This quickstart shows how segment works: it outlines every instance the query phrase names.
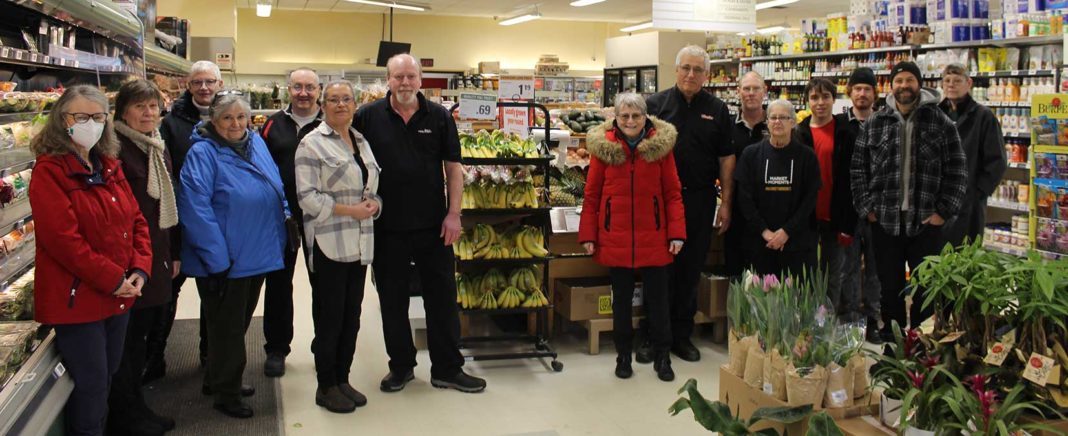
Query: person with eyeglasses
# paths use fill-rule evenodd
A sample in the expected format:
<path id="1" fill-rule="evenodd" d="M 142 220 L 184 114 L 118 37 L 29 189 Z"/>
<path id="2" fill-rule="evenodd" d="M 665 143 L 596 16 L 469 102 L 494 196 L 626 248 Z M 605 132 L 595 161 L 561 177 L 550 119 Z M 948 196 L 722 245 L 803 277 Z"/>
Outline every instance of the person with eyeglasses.
<path id="1" fill-rule="evenodd" d="M 767 97 L 767 90 L 765 79 L 758 73 L 754 71 L 748 71 L 738 81 L 738 90 L 741 102 L 739 111 L 734 123 L 732 134 L 732 140 L 735 151 L 735 158 L 739 159 L 745 148 L 759 143 L 770 135 L 768 128 L 764 106 L 764 102 Z M 724 260 L 727 274 L 734 278 L 741 277 L 748 262 L 744 256 L 745 251 L 741 247 L 741 238 L 745 228 L 744 217 L 738 208 L 732 208 L 731 224 L 724 236 Z"/>
<path id="2" fill-rule="evenodd" d="M 37 231 L 34 279 L 34 316 L 37 322 L 53 327 L 56 346 L 66 369 L 74 381 L 74 388 L 66 404 L 66 435 L 104 435 L 110 384 L 121 363 L 130 311 L 153 270 L 153 253 L 149 228 L 118 159 L 119 149 L 108 114 L 108 99 L 97 87 L 77 85 L 67 89 L 57 101 L 43 129 L 32 140 L 31 149 L 36 157 L 33 177 L 29 186 L 29 198 Z"/>
<path id="3" fill-rule="evenodd" d="M 955 246 L 962 244 L 966 240 L 973 241 L 983 234 L 986 224 L 986 201 L 998 186 L 1007 168 L 1007 158 L 1004 147 L 1004 137 L 999 121 L 990 109 L 972 99 L 970 92 L 973 83 L 963 65 L 951 64 L 944 69 L 942 83 L 944 98 L 938 106 L 955 124 L 967 162 L 967 190 L 957 218 L 948 222 L 943 230 L 947 241 Z"/>
<path id="4" fill-rule="evenodd" d="M 731 225 L 731 214 L 733 194 L 733 174 L 736 158 L 732 137 L 733 121 L 727 104 L 702 88 L 708 81 L 710 61 L 707 51 L 703 47 L 692 45 L 681 48 L 676 57 L 676 85 L 647 98 L 648 113 L 672 124 L 678 130 L 678 138 L 673 152 L 681 185 L 685 214 L 687 242 L 672 264 L 670 291 L 673 341 L 671 351 L 681 359 L 692 362 L 700 360 L 700 352 L 691 340 L 697 308 L 697 284 L 706 262 L 714 231 L 723 236 Z M 636 352 L 636 362 L 651 363 L 653 355 L 647 342 Z M 717 210 L 717 179 L 719 184 L 720 203 Z"/>
<path id="5" fill-rule="evenodd" d="M 260 131 L 270 153 L 279 169 L 288 202 L 298 230 L 303 238 L 303 217 L 296 192 L 294 157 L 303 136 L 318 127 L 322 118 L 322 111 L 319 104 L 320 92 L 319 78 L 315 71 L 308 68 L 299 68 L 290 72 L 288 88 L 291 102 L 288 108 L 279 111 L 270 116 Z M 291 351 L 290 345 L 294 335 L 293 279 L 297 258 L 297 250 L 285 251 L 284 269 L 267 274 L 264 295 L 263 328 L 264 332 L 266 359 L 264 366 L 264 374 L 269 377 L 279 377 L 285 375 L 285 360 Z M 313 281 L 309 267 L 309 282 Z"/>
<path id="6" fill-rule="evenodd" d="M 333 81 L 325 87 L 324 122 L 303 138 L 296 152 L 295 164 L 297 192 L 303 211 L 306 240 L 305 250 L 308 268 L 315 272 L 312 278 L 312 313 L 315 337 L 312 342 L 318 386 L 315 396 L 316 404 L 336 413 L 347 413 L 367 404 L 367 397 L 350 385 L 349 376 L 354 356 L 361 313 L 367 267 L 374 259 L 374 220 L 381 215 L 382 200 L 378 195 L 379 169 L 369 143 L 351 124 L 356 110 L 355 93 L 352 83 L 345 81 Z"/>
<path id="7" fill-rule="evenodd" d="M 742 242 L 747 258 L 755 271 L 760 275 L 789 273 L 797 275 L 816 266 L 816 251 L 817 235 L 814 214 L 821 182 L 819 164 L 815 152 L 798 141 L 793 132 L 797 122 L 793 103 L 787 100 L 774 100 L 767 108 L 770 137 L 757 145 L 745 148 L 734 174 L 738 189 L 738 205 L 745 217 L 746 226 Z"/>
<path id="8" fill-rule="evenodd" d="M 168 114 L 163 117 L 159 130 L 172 162 L 173 174 L 176 180 L 181 171 L 187 154 L 194 142 L 192 138 L 195 125 L 210 118 L 208 114 L 212 100 L 217 92 L 224 87 L 219 67 L 210 61 L 197 61 L 192 66 L 186 80 L 188 88 L 179 99 L 174 101 Z M 178 261 L 176 268 L 180 273 L 172 280 L 172 299 L 165 310 L 152 326 L 148 334 L 147 345 L 147 354 L 143 382 L 148 383 L 166 375 L 165 348 L 176 314 L 178 297 L 186 278 Z M 199 345 L 201 366 L 205 366 L 206 356 L 206 339 L 204 317 L 201 316 Z M 181 241 L 181 226 L 173 230 L 179 245 Z"/>
<path id="9" fill-rule="evenodd" d="M 181 254 L 183 272 L 196 279 L 207 336 L 207 363 L 202 393 L 214 396 L 214 408 L 231 417 L 246 418 L 253 416 L 253 411 L 240 397 L 255 394 L 250 386 L 242 386 L 242 375 L 246 362 L 245 334 L 250 323 L 266 274 L 284 268 L 283 253 L 288 244 L 298 244 L 286 229 L 290 214 L 278 170 L 261 137 L 249 128 L 251 110 L 245 95 L 238 91 L 220 91 L 214 98 L 209 110 L 210 121 L 199 123 L 193 134 L 194 144 L 181 171 L 178 195 L 178 210 L 183 239 Z"/>
<path id="10" fill-rule="evenodd" d="M 608 267 L 612 285 L 613 336 L 617 353 L 615 375 L 623 380 L 632 377 L 632 303 L 637 273 L 641 275 L 643 295 L 654 354 L 654 370 L 663 382 L 675 379 L 669 352 L 672 340 L 668 301 L 669 265 L 684 246 L 686 227 L 679 179 L 672 151 L 678 134 L 671 124 L 648 115 L 645 100 L 637 93 L 622 93 L 615 97 L 615 119 L 594 128 L 588 133 L 587 148 L 592 156 L 587 179 L 578 240 L 597 263 Z"/>

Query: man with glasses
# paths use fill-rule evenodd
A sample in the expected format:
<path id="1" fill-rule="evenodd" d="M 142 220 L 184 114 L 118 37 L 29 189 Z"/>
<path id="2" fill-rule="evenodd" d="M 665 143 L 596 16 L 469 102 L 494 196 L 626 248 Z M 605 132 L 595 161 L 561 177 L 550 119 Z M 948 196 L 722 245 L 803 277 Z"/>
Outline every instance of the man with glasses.
<path id="1" fill-rule="evenodd" d="M 947 222 L 944 232 L 948 242 L 958 246 L 967 238 L 970 242 L 982 235 L 985 227 L 985 215 L 986 201 L 1000 182 L 1007 168 L 1007 158 L 1005 154 L 1003 133 L 994 113 L 988 108 L 974 101 L 969 94 L 973 83 L 962 65 L 952 64 L 944 69 L 942 84 L 944 99 L 939 106 L 948 117 L 955 122 L 967 162 L 968 181 L 966 194 L 957 219 Z"/>
<path id="2" fill-rule="evenodd" d="M 678 129 L 678 139 L 674 151 L 682 192 L 685 212 L 687 243 L 675 258 L 672 268 L 671 283 L 669 288 L 673 338 L 672 351 L 681 359 L 692 362 L 700 360 L 700 353 L 690 340 L 694 327 L 698 280 L 707 258 L 714 227 L 721 236 L 730 226 L 735 158 L 735 148 L 732 141 L 733 124 L 728 107 L 724 102 L 702 89 L 708 80 L 710 58 L 704 48 L 693 45 L 681 48 L 676 57 L 676 86 L 648 97 L 648 113 L 673 124 Z M 649 348 L 647 343 L 639 348 L 636 359 L 639 363 L 650 363 L 652 357 Z M 716 196 L 717 174 L 720 185 L 721 204 L 717 213 Z"/>
<path id="3" fill-rule="evenodd" d="M 767 96 L 767 90 L 764 78 L 758 73 L 753 70 L 743 75 L 738 83 L 738 89 L 741 102 L 741 108 L 735 120 L 732 135 L 736 159 L 740 159 L 742 153 L 746 147 L 756 144 L 769 137 L 769 133 L 764 106 L 764 102 Z M 738 208 L 733 208 L 730 228 L 726 231 L 724 243 L 724 254 L 727 274 L 733 277 L 740 277 L 747 264 L 741 245 L 741 236 L 745 225 L 744 216 Z"/>
<path id="4" fill-rule="evenodd" d="M 298 68 L 290 73 L 288 87 L 290 106 L 271 115 L 260 131 L 270 153 L 279 170 L 287 201 L 297 228 L 303 240 L 303 214 L 296 195 L 295 172 L 295 154 L 300 141 L 306 133 L 314 129 L 321 123 L 322 115 L 319 100 L 321 90 L 318 76 L 314 70 L 307 68 Z M 297 256 L 297 250 L 285 250 L 284 269 L 268 273 L 265 282 L 263 327 L 264 331 L 266 359 L 263 373 L 268 377 L 280 377 L 285 374 L 285 359 L 291 350 L 290 345 L 294 335 L 293 318 L 293 279 Z"/>
<path id="5" fill-rule="evenodd" d="M 180 174 L 186 155 L 193 144 L 191 137 L 195 125 L 200 122 L 209 120 L 208 110 L 216 93 L 224 87 L 221 73 L 217 65 L 209 61 L 197 61 L 192 66 L 187 81 L 188 89 L 181 97 L 173 102 L 170 112 L 163 118 L 159 129 L 161 137 L 171 155 L 174 175 Z M 144 381 L 146 383 L 165 375 L 166 365 L 164 358 L 164 353 L 176 311 L 178 294 L 187 277 L 176 271 L 172 286 L 173 297 L 163 315 L 148 333 Z M 179 259 L 181 235 L 180 227 L 175 227 L 172 231 L 172 253 L 174 259 Z M 200 357 L 202 366 L 206 360 L 205 324 L 201 320 Z M 175 265 L 180 265 L 180 261 L 176 261 Z"/>

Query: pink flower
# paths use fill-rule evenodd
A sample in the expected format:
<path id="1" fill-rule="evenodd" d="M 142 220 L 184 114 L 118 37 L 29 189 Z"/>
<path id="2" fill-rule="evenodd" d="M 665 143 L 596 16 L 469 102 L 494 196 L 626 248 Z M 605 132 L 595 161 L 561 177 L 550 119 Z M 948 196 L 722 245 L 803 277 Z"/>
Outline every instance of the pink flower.
<path id="1" fill-rule="evenodd" d="M 940 356 L 934 355 L 921 359 L 921 363 L 928 369 L 932 368 L 940 363 Z"/>
<path id="2" fill-rule="evenodd" d="M 784 282 L 784 287 L 789 288 L 791 288 L 793 283 L 792 277 L 787 277 Z"/>
<path id="3" fill-rule="evenodd" d="M 919 342 L 919 331 L 914 329 L 908 329 L 907 332 L 904 343 L 904 354 L 906 358 L 910 358 L 913 356 L 917 342 Z"/>
<path id="4" fill-rule="evenodd" d="M 982 393 L 985 389 L 986 384 L 989 380 L 989 376 L 981 374 L 977 374 L 972 376 L 965 378 L 965 384 L 969 386 L 973 392 L 974 392 L 978 395 Z"/>
<path id="5" fill-rule="evenodd" d="M 763 288 L 764 292 L 769 292 L 773 288 L 777 288 L 780 284 L 779 280 L 774 274 L 770 274 L 764 276 Z"/>
<path id="6" fill-rule="evenodd" d="M 996 393 L 991 390 L 985 390 L 980 393 L 977 392 L 981 407 L 981 410 L 984 418 L 984 422 L 989 422 L 989 420 L 993 414 L 996 403 Z"/>
<path id="7" fill-rule="evenodd" d="M 912 382 L 914 387 L 918 389 L 922 389 L 926 376 L 926 374 L 919 373 L 911 371 L 906 371 L 907 375 Z"/>

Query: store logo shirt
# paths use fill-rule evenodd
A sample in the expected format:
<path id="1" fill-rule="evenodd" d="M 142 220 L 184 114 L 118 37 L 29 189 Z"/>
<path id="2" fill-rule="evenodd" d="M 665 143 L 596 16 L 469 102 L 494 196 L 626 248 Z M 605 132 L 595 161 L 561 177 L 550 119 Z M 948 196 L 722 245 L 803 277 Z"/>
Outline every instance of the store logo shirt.
<path id="1" fill-rule="evenodd" d="M 700 114 L 701 118 L 706 120 L 713 121 L 714 121 L 714 117 L 712 115 L 704 114 Z"/>
<path id="2" fill-rule="evenodd" d="M 768 159 L 765 163 L 765 168 L 764 183 L 766 192 L 791 192 L 794 178 L 794 160 L 784 161 L 775 161 Z"/>
<path id="3" fill-rule="evenodd" d="M 431 134 L 433 130 L 425 128 L 417 131 L 418 133 L 425 134 Z"/>

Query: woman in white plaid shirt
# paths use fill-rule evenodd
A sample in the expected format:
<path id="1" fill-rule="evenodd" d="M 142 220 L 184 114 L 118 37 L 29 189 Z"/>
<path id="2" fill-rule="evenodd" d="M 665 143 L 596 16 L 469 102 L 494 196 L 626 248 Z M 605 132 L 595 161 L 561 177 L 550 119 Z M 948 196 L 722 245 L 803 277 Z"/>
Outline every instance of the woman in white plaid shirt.
<path id="1" fill-rule="evenodd" d="M 304 137 L 295 155 L 295 177 L 299 204 L 303 210 L 308 266 L 314 272 L 312 287 L 313 320 L 315 337 L 312 344 L 317 375 L 316 404 L 336 413 L 349 413 L 366 404 L 367 398 L 349 384 L 348 377 L 355 351 L 367 265 L 371 265 L 373 254 L 373 221 L 381 212 L 381 199 L 376 195 L 380 170 L 364 137 L 351 126 L 356 107 L 352 83 L 345 81 L 334 81 L 324 88 L 324 122 Z"/>

